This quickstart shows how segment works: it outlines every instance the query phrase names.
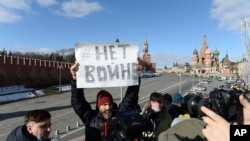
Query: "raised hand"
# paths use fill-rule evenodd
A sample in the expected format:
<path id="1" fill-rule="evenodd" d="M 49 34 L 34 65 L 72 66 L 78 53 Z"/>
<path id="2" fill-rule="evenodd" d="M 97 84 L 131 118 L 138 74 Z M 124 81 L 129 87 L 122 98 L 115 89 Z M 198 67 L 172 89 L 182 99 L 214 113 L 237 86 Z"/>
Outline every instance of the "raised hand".
<path id="1" fill-rule="evenodd" d="M 78 62 L 74 62 L 76 63 L 70 67 L 70 71 L 72 76 L 72 78 L 76 80 L 76 72 L 78 71 L 79 67 L 79 63 Z"/>

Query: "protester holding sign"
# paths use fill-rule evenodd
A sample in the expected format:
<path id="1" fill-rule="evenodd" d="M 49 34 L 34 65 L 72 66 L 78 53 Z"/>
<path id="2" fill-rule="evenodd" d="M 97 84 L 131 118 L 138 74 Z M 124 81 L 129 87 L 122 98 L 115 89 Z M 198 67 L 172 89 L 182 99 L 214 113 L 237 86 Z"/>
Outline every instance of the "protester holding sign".
<path id="1" fill-rule="evenodd" d="M 97 93 L 96 102 L 96 109 L 92 109 L 90 105 L 90 104 L 85 98 L 84 93 L 84 89 L 82 88 L 78 88 L 76 87 L 77 75 L 76 75 L 80 65 L 77 61 L 70 69 L 73 79 L 71 82 L 71 93 L 72 91 L 71 99 L 71 103 L 73 108 L 76 113 L 80 118 L 86 127 L 85 134 L 85 140 L 88 141 L 95 141 L 112 140 L 112 136 L 111 136 L 114 132 L 115 128 L 113 120 L 117 111 L 126 110 L 134 110 L 137 106 L 138 108 L 138 103 L 140 84 L 140 79 L 138 78 L 139 79 L 139 83 L 138 85 L 128 86 L 125 96 L 119 106 L 115 103 L 112 96 L 109 92 L 105 90 L 101 90 Z"/>

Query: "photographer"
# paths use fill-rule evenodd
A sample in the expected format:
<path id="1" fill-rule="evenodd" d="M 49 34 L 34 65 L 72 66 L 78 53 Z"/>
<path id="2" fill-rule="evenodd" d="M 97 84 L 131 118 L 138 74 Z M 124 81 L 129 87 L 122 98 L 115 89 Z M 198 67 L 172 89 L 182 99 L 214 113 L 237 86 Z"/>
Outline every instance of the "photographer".
<path id="1" fill-rule="evenodd" d="M 182 102 L 182 106 L 191 116 L 191 118 L 184 120 L 173 126 L 159 136 L 160 141 L 170 141 L 189 140 L 198 141 L 202 140 L 217 141 L 229 141 L 230 129 L 230 123 L 242 125 L 243 124 L 250 124 L 250 104 L 247 98 L 240 92 L 232 90 L 219 89 L 217 90 L 211 91 L 208 98 L 203 98 L 203 97 L 191 94 L 185 96 Z M 188 127 L 188 131 L 186 128 L 183 127 Z"/>
<path id="2" fill-rule="evenodd" d="M 230 127 L 230 123 L 220 116 L 213 111 L 209 109 L 204 106 L 202 106 L 201 109 L 207 116 L 203 118 L 203 121 L 207 124 L 205 128 L 201 131 L 208 140 L 209 141 L 229 141 Z M 242 103 L 243 109 L 243 124 L 248 125 L 250 125 L 250 104 L 248 100 L 242 95 L 240 95 L 239 98 L 241 105 Z"/>

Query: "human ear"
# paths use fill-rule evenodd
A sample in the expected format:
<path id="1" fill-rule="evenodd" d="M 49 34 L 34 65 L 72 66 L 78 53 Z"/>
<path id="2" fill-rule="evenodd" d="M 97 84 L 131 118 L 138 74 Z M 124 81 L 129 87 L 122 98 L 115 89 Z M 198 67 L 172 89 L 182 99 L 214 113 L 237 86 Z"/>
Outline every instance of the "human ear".
<path id="1" fill-rule="evenodd" d="M 27 130 L 31 135 L 32 133 L 32 125 L 31 124 L 27 124 L 26 126 Z"/>

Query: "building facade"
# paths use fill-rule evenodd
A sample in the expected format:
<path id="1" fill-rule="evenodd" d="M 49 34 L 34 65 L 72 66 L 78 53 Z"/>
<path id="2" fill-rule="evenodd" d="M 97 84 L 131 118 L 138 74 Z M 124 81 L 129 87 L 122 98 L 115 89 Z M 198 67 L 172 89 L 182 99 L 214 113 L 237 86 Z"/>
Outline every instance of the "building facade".
<path id="1" fill-rule="evenodd" d="M 151 60 L 151 56 L 149 52 L 149 47 L 148 42 L 146 37 L 144 44 L 142 52 L 140 56 L 140 58 L 139 56 L 141 63 L 140 61 L 142 68 L 142 70 L 147 71 L 151 71 L 156 72 L 156 63 L 152 63 Z M 116 42 L 120 42 L 118 38 L 114 41 Z"/>
<path id="2" fill-rule="evenodd" d="M 218 74 L 227 76 L 235 74 L 239 75 L 240 73 L 240 68 L 242 61 L 236 62 L 230 61 L 228 53 L 226 53 L 225 57 L 221 60 L 219 60 L 219 58 L 220 52 L 216 49 L 213 51 L 208 47 L 206 39 L 206 35 L 203 35 L 203 39 L 200 51 L 200 54 L 196 49 L 193 51 L 192 64 L 192 69 L 193 73 L 198 74 Z"/>

